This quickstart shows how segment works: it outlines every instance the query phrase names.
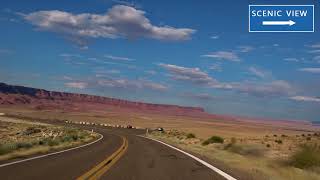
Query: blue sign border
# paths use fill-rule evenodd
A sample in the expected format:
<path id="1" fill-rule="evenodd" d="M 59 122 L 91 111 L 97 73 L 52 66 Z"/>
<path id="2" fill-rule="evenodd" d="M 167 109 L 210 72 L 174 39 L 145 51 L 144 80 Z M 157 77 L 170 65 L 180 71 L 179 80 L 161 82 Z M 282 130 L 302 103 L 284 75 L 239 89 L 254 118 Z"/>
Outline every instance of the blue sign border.
<path id="1" fill-rule="evenodd" d="M 292 33 L 297 32 L 315 32 L 314 25 L 315 24 L 314 21 L 315 23 L 314 18 L 315 14 L 314 9 L 314 5 L 254 5 L 252 4 L 248 6 L 249 13 L 248 16 L 249 20 L 248 22 L 248 26 L 249 32 L 294 32 Z M 294 7 L 299 6 L 308 6 L 313 8 L 313 30 L 311 31 L 261 31 L 257 30 L 251 31 L 250 26 L 250 13 L 251 15 L 250 11 L 252 6 L 269 6 L 273 7 L 278 6 L 287 6 L 291 7 L 290 6 Z"/>

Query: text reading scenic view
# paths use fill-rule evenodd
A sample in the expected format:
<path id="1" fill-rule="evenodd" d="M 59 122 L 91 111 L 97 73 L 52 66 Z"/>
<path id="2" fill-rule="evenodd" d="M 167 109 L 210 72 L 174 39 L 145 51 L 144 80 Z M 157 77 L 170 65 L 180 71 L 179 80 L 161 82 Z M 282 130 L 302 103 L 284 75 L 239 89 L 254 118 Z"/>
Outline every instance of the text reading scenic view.
<path id="1" fill-rule="evenodd" d="M 320 1 L 312 0 L 158 0 L 1 0 L 0 5 L 0 180 L 227 180 L 320 180 Z"/>

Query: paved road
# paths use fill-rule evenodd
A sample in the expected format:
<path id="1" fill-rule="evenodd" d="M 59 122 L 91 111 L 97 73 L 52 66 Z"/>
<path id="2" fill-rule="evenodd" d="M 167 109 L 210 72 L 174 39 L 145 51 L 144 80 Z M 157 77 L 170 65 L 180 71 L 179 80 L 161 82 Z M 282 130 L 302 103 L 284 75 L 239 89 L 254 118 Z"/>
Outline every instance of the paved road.
<path id="1" fill-rule="evenodd" d="M 56 155 L 12 165 L 0 168 L 0 179 L 4 180 L 8 179 L 12 180 L 17 179 L 21 179 L 26 180 L 30 179 L 34 180 L 41 179 L 75 179 L 88 171 L 112 154 L 122 145 L 122 136 L 128 139 L 128 148 L 126 152 L 102 177 L 102 179 L 117 180 L 179 180 L 192 180 L 197 179 L 201 180 L 224 179 L 219 175 L 196 161 L 182 154 L 161 144 L 135 135 L 143 133 L 143 132 L 131 129 L 114 129 L 98 128 L 94 127 L 95 131 L 101 133 L 104 137 L 101 141 L 86 147 Z"/>

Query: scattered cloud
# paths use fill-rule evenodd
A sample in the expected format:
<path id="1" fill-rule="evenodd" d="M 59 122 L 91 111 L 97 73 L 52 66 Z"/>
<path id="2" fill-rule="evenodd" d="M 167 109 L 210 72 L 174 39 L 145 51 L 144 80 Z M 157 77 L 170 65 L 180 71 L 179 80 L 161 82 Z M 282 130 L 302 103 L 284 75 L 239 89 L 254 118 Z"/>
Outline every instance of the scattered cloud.
<path id="1" fill-rule="evenodd" d="M 214 71 L 221 72 L 222 70 L 221 64 L 212 64 L 209 68 L 209 69 Z"/>
<path id="2" fill-rule="evenodd" d="M 213 35 L 215 36 L 211 36 L 210 39 L 219 39 L 221 37 L 217 35 Z"/>
<path id="3" fill-rule="evenodd" d="M 131 69 L 135 69 L 138 67 L 136 66 L 131 64 L 127 64 L 130 62 L 128 61 L 132 61 L 135 59 L 131 59 L 123 57 L 116 57 L 112 56 L 110 57 L 106 57 L 99 59 L 101 58 L 91 57 L 87 58 L 89 61 L 97 64 L 103 65 L 107 64 L 108 65 L 113 65 L 125 67 Z M 110 60 L 114 60 L 114 61 L 107 60 L 104 58 L 114 58 Z"/>
<path id="4" fill-rule="evenodd" d="M 297 101 L 301 101 L 312 102 L 320 102 L 320 98 L 318 97 L 303 96 L 292 96 L 294 97 L 290 97 L 289 99 Z"/>
<path id="5" fill-rule="evenodd" d="M 67 58 L 77 57 L 75 58 L 81 58 L 82 56 L 78 54 L 72 54 L 64 53 L 59 55 L 62 57 Z"/>
<path id="6" fill-rule="evenodd" d="M 320 53 L 320 49 L 317 49 L 308 51 L 310 53 L 314 53 L 315 54 Z"/>
<path id="7" fill-rule="evenodd" d="M 152 25 L 149 19 L 145 15 L 144 11 L 136 9 L 133 7 L 122 5 L 115 5 L 104 14 L 89 14 L 91 13 L 74 14 L 67 12 L 56 10 L 42 11 L 38 11 L 22 15 L 25 20 L 36 26 L 38 30 L 53 32 L 60 34 L 83 47 L 86 47 L 86 42 L 88 38 L 109 38 L 113 39 L 120 38 L 127 38 L 131 39 L 140 38 L 149 38 L 158 40 L 175 41 L 187 40 L 190 39 L 192 34 L 196 32 L 196 30 L 188 28 L 176 28 L 169 26 L 160 26 Z"/>
<path id="8" fill-rule="evenodd" d="M 169 76 L 173 79 L 179 81 L 183 81 L 192 83 L 197 84 L 208 85 L 214 83 L 216 83 L 216 80 L 215 80 L 208 75 L 207 73 L 202 71 L 198 68 L 191 68 L 185 67 L 169 64 L 163 64 L 161 63 L 158 65 L 170 72 L 170 74 Z"/>
<path id="9" fill-rule="evenodd" d="M 114 79 L 110 78 L 112 79 L 106 79 L 98 80 L 96 84 L 97 85 L 101 88 L 107 88 L 105 87 L 112 88 L 122 89 L 133 90 L 142 90 L 146 89 L 158 91 L 164 91 L 168 90 L 168 87 L 162 84 L 156 83 L 150 81 L 142 80 L 137 80 L 119 79 Z"/>
<path id="10" fill-rule="evenodd" d="M 136 60 L 131 58 L 118 56 L 108 55 L 103 56 L 105 57 L 112 60 L 128 61 L 133 61 Z"/>
<path id="11" fill-rule="evenodd" d="M 255 82 L 234 83 L 231 85 L 233 90 L 235 90 L 239 92 L 248 94 L 260 97 L 285 96 L 291 95 L 295 93 L 295 91 L 293 87 L 287 82 L 282 80 L 276 80 L 274 81 L 261 83 Z"/>
<path id="12" fill-rule="evenodd" d="M 316 43 L 318 44 L 313 44 L 308 47 L 312 48 L 319 48 L 320 50 L 320 43 Z"/>
<path id="13" fill-rule="evenodd" d="M 200 100 L 207 101 L 215 99 L 215 97 L 209 94 L 205 93 L 196 94 L 194 93 L 183 93 L 181 96 L 183 97 L 195 99 Z"/>
<path id="14" fill-rule="evenodd" d="M 316 56 L 312 58 L 314 59 L 313 60 L 317 61 L 319 64 L 320 60 L 320 56 Z"/>
<path id="15" fill-rule="evenodd" d="M 320 68 L 300 68 L 299 71 L 307 72 L 312 73 L 320 73 Z"/>
<path id="16" fill-rule="evenodd" d="M 295 93 L 295 89 L 287 82 L 282 80 L 274 80 L 267 82 L 252 82 L 248 81 L 242 82 L 221 82 L 211 77 L 205 72 L 202 71 L 198 68 L 189 68 L 175 65 L 167 64 L 158 64 L 162 67 L 169 71 L 169 77 L 174 80 L 179 81 L 188 82 L 193 84 L 215 89 L 228 90 L 251 95 L 259 97 L 278 97 L 292 95 Z M 255 74 L 262 77 L 270 77 L 269 73 L 265 72 L 261 72 L 256 69 Z"/>
<path id="17" fill-rule="evenodd" d="M 240 60 L 240 59 L 236 53 L 231 51 L 215 51 L 217 52 L 212 52 L 208 54 L 204 55 L 202 55 L 202 57 L 215 58 L 213 59 L 223 60 L 232 61 L 239 62 Z"/>
<path id="18" fill-rule="evenodd" d="M 247 53 L 253 51 L 255 48 L 251 46 L 240 46 L 238 47 L 239 51 L 239 52 L 243 53 Z"/>
<path id="19" fill-rule="evenodd" d="M 69 76 L 63 76 L 62 79 L 65 80 L 73 80 L 73 78 Z"/>
<path id="20" fill-rule="evenodd" d="M 255 76 L 260 78 L 264 78 L 271 77 L 271 72 L 268 72 L 257 67 L 252 66 L 248 68 L 249 73 Z"/>
<path id="21" fill-rule="evenodd" d="M 96 77 L 102 77 L 106 75 L 107 74 L 119 74 L 122 72 L 120 70 L 114 69 L 109 69 L 107 70 L 103 69 L 99 69 L 94 71 L 96 73 Z"/>
<path id="22" fill-rule="evenodd" d="M 141 5 L 136 3 L 132 1 L 118 0 L 112 0 L 112 2 L 119 4 L 120 4 L 133 7 L 137 9 L 140 9 L 141 7 Z"/>
<path id="23" fill-rule="evenodd" d="M 312 49 L 307 52 L 311 53 L 315 53 L 314 54 L 320 53 L 320 43 L 317 44 L 307 45 L 306 46 Z"/>
<path id="24" fill-rule="evenodd" d="M 84 82 L 68 82 L 63 84 L 66 85 L 64 86 L 71 88 L 80 89 L 84 89 L 88 87 L 88 83 Z"/>
<path id="25" fill-rule="evenodd" d="M 150 75 L 156 75 L 157 73 L 157 72 L 153 70 L 149 70 L 144 72 Z"/>
<path id="26" fill-rule="evenodd" d="M 284 58 L 284 61 L 293 62 L 299 62 L 301 60 L 297 58 Z"/>

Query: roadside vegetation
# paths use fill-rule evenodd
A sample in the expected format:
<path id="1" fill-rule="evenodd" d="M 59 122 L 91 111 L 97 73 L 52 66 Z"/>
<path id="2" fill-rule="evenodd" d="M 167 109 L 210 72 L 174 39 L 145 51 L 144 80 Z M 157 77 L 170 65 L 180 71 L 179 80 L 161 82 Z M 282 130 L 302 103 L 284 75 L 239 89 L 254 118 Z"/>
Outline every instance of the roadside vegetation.
<path id="1" fill-rule="evenodd" d="M 320 179 L 320 133 L 295 135 L 279 134 L 270 134 L 260 137 L 251 138 L 235 137 L 230 138 L 217 135 L 213 135 L 206 139 L 197 138 L 196 135 L 191 132 L 185 132 L 174 130 L 168 130 L 163 133 L 155 132 L 149 133 L 148 136 L 168 143 L 190 152 L 206 157 L 214 162 L 213 164 L 219 168 L 227 170 L 227 172 L 235 172 L 236 178 L 241 179 L 268 179 L 279 180 L 283 179 L 302 180 L 300 179 L 316 180 Z"/>
<path id="2" fill-rule="evenodd" d="M 0 157 L 0 161 L 14 158 L 27 156 L 32 154 L 43 153 L 47 153 L 53 151 L 59 150 L 76 146 L 94 140 L 99 136 L 96 134 L 88 131 L 67 127 L 63 127 L 46 124 L 41 124 L 25 122 L 21 120 L 17 119 L 4 117 L 0 117 Z"/>
<path id="3" fill-rule="evenodd" d="M 202 142 L 202 145 L 206 145 L 214 143 L 221 143 L 221 145 L 224 141 L 224 139 L 222 137 L 218 136 L 213 136 L 211 137 L 206 140 Z"/>
<path id="4" fill-rule="evenodd" d="M 320 146 L 316 144 L 312 144 L 314 145 L 302 145 L 300 150 L 293 154 L 288 162 L 292 165 L 298 168 L 305 169 L 316 169 L 320 170 Z"/>

